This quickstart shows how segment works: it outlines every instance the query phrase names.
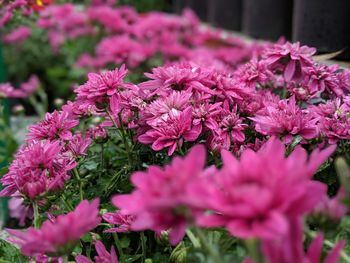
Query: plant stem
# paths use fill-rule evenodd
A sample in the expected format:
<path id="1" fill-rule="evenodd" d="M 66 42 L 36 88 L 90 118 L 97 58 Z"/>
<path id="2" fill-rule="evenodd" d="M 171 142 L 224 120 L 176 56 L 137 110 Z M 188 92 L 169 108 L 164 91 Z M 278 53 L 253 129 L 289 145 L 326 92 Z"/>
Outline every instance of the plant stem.
<path id="1" fill-rule="evenodd" d="M 68 209 L 68 210 L 73 211 L 74 209 L 72 205 L 68 202 L 65 195 L 63 193 L 61 197 L 61 198 L 63 202 Z"/>
<path id="2" fill-rule="evenodd" d="M 128 143 L 127 140 L 124 128 L 122 124 L 121 116 L 119 114 L 118 116 L 120 124 L 120 127 L 118 127 L 118 126 L 112 115 L 109 111 L 110 110 L 106 110 L 106 111 L 108 115 L 112 121 L 117 130 L 119 130 L 123 141 L 127 155 L 128 160 L 130 168 L 131 166 L 132 168 L 132 161 L 130 153 L 130 148 Z"/>
<path id="3" fill-rule="evenodd" d="M 194 228 L 196 235 L 199 239 L 202 246 L 206 249 L 208 253 L 211 257 L 214 263 L 221 263 L 222 261 L 222 259 L 217 250 L 218 249 L 213 248 L 209 243 L 208 245 L 208 241 L 204 234 L 198 227 Z"/>
<path id="4" fill-rule="evenodd" d="M 195 236 L 190 229 L 187 229 L 186 232 L 187 235 L 190 240 L 195 248 L 200 248 L 200 246 L 201 246 L 199 241 Z"/>
<path id="5" fill-rule="evenodd" d="M 80 201 L 83 201 L 84 197 L 83 196 L 83 183 L 81 179 L 78 171 L 77 168 L 74 168 L 73 171 L 73 173 L 77 180 L 79 184 L 79 191 L 80 197 Z"/>
<path id="6" fill-rule="evenodd" d="M 143 230 L 141 233 L 141 242 L 142 252 L 143 258 L 143 262 L 145 262 L 146 258 L 146 240 Z"/>
<path id="7" fill-rule="evenodd" d="M 116 246 L 120 257 L 122 259 L 124 258 L 124 254 L 121 246 L 120 245 L 120 241 L 118 237 L 117 233 L 114 233 L 112 234 L 115 241 Z"/>
<path id="8" fill-rule="evenodd" d="M 34 218 L 33 222 L 34 224 L 34 228 L 39 229 L 39 215 L 38 206 L 37 202 L 33 202 Z"/>
<path id="9" fill-rule="evenodd" d="M 64 255 L 63 257 L 62 255 L 62 259 L 63 263 L 68 263 L 68 255 Z"/>
<path id="10" fill-rule="evenodd" d="M 256 263 L 264 263 L 264 259 L 260 249 L 260 245 L 258 240 L 256 239 L 247 239 L 246 241 L 245 239 L 246 248 L 247 246 L 248 253 L 253 261 Z"/>

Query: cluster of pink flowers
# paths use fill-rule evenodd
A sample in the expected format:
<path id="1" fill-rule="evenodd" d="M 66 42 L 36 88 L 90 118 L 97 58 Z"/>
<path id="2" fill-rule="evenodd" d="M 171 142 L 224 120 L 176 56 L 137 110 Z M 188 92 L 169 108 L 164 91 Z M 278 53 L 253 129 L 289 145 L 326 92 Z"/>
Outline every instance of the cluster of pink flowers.
<path id="1" fill-rule="evenodd" d="M 57 256 L 65 255 L 69 251 L 73 249 L 75 244 L 84 234 L 93 229 L 99 224 L 101 220 L 98 214 L 99 199 L 95 199 L 90 203 L 86 200 L 82 201 L 75 209 L 75 210 L 65 215 L 61 215 L 56 218 L 52 218 L 44 222 L 40 229 L 28 228 L 26 232 L 8 229 L 7 231 L 14 236 L 11 240 L 21 246 L 21 252 L 27 256 L 40 256 L 44 255 Z"/>
<path id="2" fill-rule="evenodd" d="M 36 75 L 32 75 L 28 80 L 28 81 L 21 84 L 19 88 L 15 88 L 9 83 L 0 84 L 0 97 L 17 98 L 25 98 L 30 96 L 37 91 L 40 87 L 40 82 L 37 76 Z"/>
<path id="3" fill-rule="evenodd" d="M 183 238 L 187 226 L 195 224 L 204 227 L 224 227 L 234 236 L 244 239 L 257 238 L 263 242 L 263 249 L 265 256 L 273 262 L 285 262 L 292 255 L 293 260 L 297 257 L 304 258 L 301 245 L 303 227 L 301 219 L 307 214 L 311 213 L 327 196 L 327 186 L 311 178 L 321 164 L 331 155 L 335 147 L 330 147 L 322 151 L 316 150 L 308 157 L 306 151 L 299 145 L 287 159 L 285 155 L 285 147 L 277 138 L 271 138 L 259 151 L 255 152 L 249 149 L 244 150 L 239 161 L 228 151 L 222 150 L 223 167 L 219 170 L 214 167 L 205 168 L 205 148 L 201 145 L 194 146 L 184 159 L 175 156 L 172 163 L 162 168 L 153 165 L 145 172 L 137 172 L 132 175 L 131 180 L 136 189 L 130 194 L 115 196 L 112 202 L 122 210 L 118 213 L 136 217 L 130 224 L 132 230 L 150 229 L 159 233 L 170 229 L 170 240 L 172 244 L 176 244 Z M 334 258 L 338 256 L 339 250 L 345 245 L 341 243 L 335 250 Z M 320 246 L 316 255 L 320 253 Z"/>

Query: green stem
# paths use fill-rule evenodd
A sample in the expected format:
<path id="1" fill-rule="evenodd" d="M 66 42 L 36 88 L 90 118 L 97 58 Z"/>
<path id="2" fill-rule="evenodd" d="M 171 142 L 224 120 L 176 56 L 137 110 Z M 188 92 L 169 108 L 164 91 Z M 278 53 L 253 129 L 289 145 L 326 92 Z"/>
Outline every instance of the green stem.
<path id="1" fill-rule="evenodd" d="M 83 196 L 83 183 L 81 179 L 78 171 L 77 168 L 74 168 L 73 171 L 73 173 L 77 180 L 79 184 L 79 189 L 80 201 L 83 201 L 84 197 Z"/>
<path id="2" fill-rule="evenodd" d="M 39 223 L 39 213 L 38 206 L 37 202 L 33 202 L 34 218 L 33 222 L 34 224 L 34 228 L 39 229 L 40 226 L 39 225 L 40 221 Z"/>
<path id="3" fill-rule="evenodd" d="M 142 252 L 143 258 L 143 262 L 145 262 L 146 258 L 146 240 L 143 230 L 141 233 L 141 242 Z"/>
<path id="4" fill-rule="evenodd" d="M 112 234 L 117 248 L 118 252 L 120 258 L 122 259 L 124 258 L 124 254 L 121 246 L 120 245 L 120 241 L 117 234 L 118 233 L 114 233 Z"/>
<path id="5" fill-rule="evenodd" d="M 341 250 L 340 254 L 342 259 L 346 262 L 349 263 L 350 263 L 350 256 L 342 250 Z M 306 235 L 307 235 L 311 238 L 315 238 L 317 235 L 317 233 L 313 231 L 309 230 L 306 230 Z M 337 245 L 335 244 L 334 243 L 330 241 L 325 239 L 324 242 L 324 244 L 330 248 L 333 248 Z"/>
<path id="6" fill-rule="evenodd" d="M 68 210 L 73 211 L 74 209 L 72 205 L 68 202 L 65 195 L 63 193 L 61 197 L 61 198 L 63 202 Z"/>
<path id="7" fill-rule="evenodd" d="M 204 234 L 198 227 L 194 228 L 196 235 L 199 239 L 202 247 L 203 246 L 206 249 L 208 253 L 211 257 L 214 263 L 220 263 L 222 262 L 222 258 L 219 254 L 217 250 L 218 249 L 213 248 L 209 243 L 208 245 L 208 241 Z"/>
<path id="8" fill-rule="evenodd" d="M 190 229 L 187 229 L 186 232 L 187 235 L 190 240 L 195 248 L 200 248 L 201 245 L 200 244 L 199 240 L 198 240 Z"/>
<path id="9" fill-rule="evenodd" d="M 247 246 L 248 253 L 252 260 L 256 263 L 264 263 L 264 258 L 261 252 L 260 247 L 259 241 L 256 239 L 247 239 L 246 241 L 245 239 L 246 248 Z"/>
<path id="10" fill-rule="evenodd" d="M 124 144 L 127 155 L 128 160 L 129 162 L 129 166 L 132 167 L 132 161 L 130 153 L 130 149 L 126 136 L 124 128 L 122 124 L 121 116 L 119 114 L 118 116 L 120 124 L 120 127 L 118 127 L 118 126 L 109 110 L 105 110 L 112 121 L 117 130 L 119 130 Z"/>
<path id="11" fill-rule="evenodd" d="M 68 263 L 68 255 L 64 255 L 63 257 L 62 255 L 62 259 L 63 263 Z"/>

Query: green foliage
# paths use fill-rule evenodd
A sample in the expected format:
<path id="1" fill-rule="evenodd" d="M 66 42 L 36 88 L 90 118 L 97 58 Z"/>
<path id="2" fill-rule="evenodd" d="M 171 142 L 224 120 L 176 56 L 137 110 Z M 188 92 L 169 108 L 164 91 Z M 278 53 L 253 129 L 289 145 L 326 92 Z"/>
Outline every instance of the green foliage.
<path id="1" fill-rule="evenodd" d="M 1 240 L 2 236 L 0 239 L 0 263 L 15 263 L 13 262 L 20 263 L 24 263 L 28 262 L 27 258 L 22 255 L 21 254 L 19 249 L 6 241 L 2 239 Z"/>

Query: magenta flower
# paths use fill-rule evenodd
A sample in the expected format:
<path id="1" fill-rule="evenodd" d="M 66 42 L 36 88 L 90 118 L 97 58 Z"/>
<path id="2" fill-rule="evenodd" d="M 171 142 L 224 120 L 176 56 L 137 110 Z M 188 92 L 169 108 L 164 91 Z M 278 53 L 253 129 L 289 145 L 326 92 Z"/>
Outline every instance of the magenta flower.
<path id="1" fill-rule="evenodd" d="M 4 42 L 9 44 L 12 43 L 19 44 L 27 39 L 31 34 L 31 30 L 29 27 L 25 26 L 20 26 L 12 31 L 8 34 L 3 37 Z"/>
<path id="2" fill-rule="evenodd" d="M 269 104 L 264 108 L 257 112 L 254 117 L 248 118 L 255 122 L 255 127 L 256 131 L 264 135 L 275 136 L 282 136 L 287 144 L 291 143 L 293 136 L 299 135 L 305 139 L 312 139 L 318 137 L 318 129 L 316 124 L 318 119 L 307 110 L 303 110 L 296 104 L 295 97 L 292 97 L 287 100 L 282 100 L 277 103 L 273 103 Z"/>
<path id="3" fill-rule="evenodd" d="M 201 226 L 210 227 L 219 227 L 223 226 L 234 236 L 245 239 L 251 238 L 268 239 L 275 239 L 286 234 L 289 228 L 289 218 L 298 218 L 314 209 L 326 194 L 326 185 L 316 181 L 311 180 L 311 176 L 315 173 L 317 169 L 330 155 L 336 147 L 330 147 L 323 151 L 314 151 L 308 160 L 306 151 L 299 146 L 286 159 L 284 146 L 277 138 L 272 138 L 257 152 L 248 149 L 243 152 L 239 161 L 228 151 L 222 150 L 223 168 L 212 176 L 203 178 L 195 183 L 189 191 L 191 200 L 202 200 L 204 210 L 210 209 L 212 213 L 197 214 L 197 221 Z"/>
<path id="4" fill-rule="evenodd" d="M 96 263 L 117 263 L 119 262 L 115 251 L 114 247 L 111 248 L 111 252 L 108 252 L 105 247 L 103 243 L 101 241 L 97 241 L 95 244 L 95 248 L 97 252 L 98 255 L 94 257 Z M 76 263 L 92 263 L 92 261 L 86 257 L 81 255 L 79 255 L 75 257 Z"/>
<path id="5" fill-rule="evenodd" d="M 71 129 L 79 124 L 79 121 L 68 117 L 70 115 L 64 111 L 56 111 L 56 110 L 52 113 L 46 113 L 44 120 L 40 121 L 36 124 L 29 126 L 29 132 L 28 137 L 32 139 L 41 140 L 55 140 L 60 139 L 65 140 L 69 140 L 72 138 L 72 134 Z"/>
<path id="6" fill-rule="evenodd" d="M 175 64 L 171 66 L 153 68 L 151 73 L 145 73 L 146 76 L 152 80 L 144 82 L 139 85 L 141 89 L 143 89 L 149 93 L 149 96 L 156 94 L 166 97 L 170 94 L 172 90 L 183 91 L 183 90 L 194 91 L 202 92 L 210 94 L 214 94 L 214 92 L 209 88 L 214 85 L 214 82 L 208 77 L 208 73 L 202 71 L 201 68 L 195 66 L 188 63 L 184 63 L 180 64 Z"/>
<path id="7" fill-rule="evenodd" d="M 335 94 L 336 96 L 340 96 L 344 93 L 340 85 L 339 79 L 337 73 L 339 69 L 339 65 L 334 65 L 330 66 L 317 64 L 310 67 L 305 68 L 306 74 L 309 81 L 308 85 L 310 90 L 317 90 L 321 92 L 327 92 L 331 94 Z"/>
<path id="8" fill-rule="evenodd" d="M 124 64 L 118 69 L 116 68 L 115 70 L 104 72 L 100 74 L 92 73 L 88 73 L 88 81 L 84 84 L 78 87 L 75 91 L 77 94 L 77 101 L 86 101 L 93 105 L 104 107 L 106 106 L 105 103 L 108 102 L 107 97 L 111 96 L 117 93 L 118 89 L 119 90 L 125 87 L 124 79 L 125 75 L 126 77 L 127 71 Z"/>
<path id="9" fill-rule="evenodd" d="M 205 164 L 205 148 L 199 145 L 192 148 L 188 154 L 184 159 L 177 157 L 173 159 L 172 163 L 164 167 L 163 169 L 157 166 L 150 166 L 146 172 L 137 172 L 132 175 L 131 180 L 136 189 L 130 194 L 114 196 L 112 201 L 115 206 L 121 208 L 121 214 L 135 215 L 135 220 L 131 225 L 131 229 L 136 230 L 141 230 L 150 229 L 158 233 L 166 230 L 170 230 L 170 241 L 173 245 L 179 242 L 184 236 L 188 221 L 190 216 L 189 211 L 186 212 L 185 206 L 188 202 L 186 195 L 186 187 L 193 181 L 200 176 Z"/>
<path id="10" fill-rule="evenodd" d="M 9 172 L 2 177 L 1 181 L 5 188 L 0 192 L 0 196 L 9 196 L 18 191 L 27 198 L 34 199 L 48 191 L 52 191 L 63 187 L 65 181 L 67 181 L 70 177 L 68 172 L 76 166 L 76 163 L 62 152 L 62 147 L 59 141 L 43 141 L 37 142 L 33 141 L 33 142 L 23 147 L 19 150 L 9 168 Z"/>
<path id="11" fill-rule="evenodd" d="M 74 248 L 75 244 L 84 234 L 93 229 L 100 223 L 100 219 L 98 215 L 99 211 L 98 207 L 100 200 L 96 199 L 90 203 L 86 200 L 82 201 L 76 208 L 75 210 L 65 215 L 61 215 L 57 217 L 56 222 L 52 222 L 48 220 L 44 222 L 40 229 L 29 228 L 24 232 L 17 230 L 8 229 L 7 231 L 13 236 L 12 241 L 19 245 L 23 254 L 27 256 L 36 256 L 41 254 L 45 254 L 51 256 L 55 256 L 64 255 L 72 249 Z"/>
<path id="12" fill-rule="evenodd" d="M 277 241 L 264 241 L 262 245 L 263 254 L 270 263 L 292 263 L 297 262 L 318 263 L 322 262 L 327 263 L 337 263 L 339 259 L 341 251 L 345 245 L 345 242 L 342 240 L 338 242 L 328 254 L 326 257 L 323 257 L 322 248 L 324 239 L 323 234 L 318 234 L 316 238 L 313 239 L 306 252 L 304 246 L 303 241 L 304 235 L 302 226 L 302 222 L 299 220 L 293 220 L 291 223 L 291 227 L 288 234 L 281 238 Z"/>
<path id="13" fill-rule="evenodd" d="M 275 70 L 282 70 L 283 74 L 286 81 L 297 80 L 301 79 L 303 72 L 303 68 L 306 66 L 312 66 L 312 61 L 311 56 L 316 53 L 316 49 L 305 46 L 300 46 L 300 42 L 293 43 L 287 42 L 284 44 L 276 44 L 272 47 L 267 49 L 265 55 L 265 62 L 270 69 Z"/>
<path id="14" fill-rule="evenodd" d="M 139 142 L 146 144 L 152 144 L 152 150 L 159 151 L 165 148 L 168 148 L 168 155 L 172 155 L 177 147 L 182 147 L 184 141 L 190 142 L 194 142 L 199 136 L 201 131 L 201 125 L 193 126 L 192 123 L 192 107 L 187 107 L 184 111 L 179 113 L 175 112 L 170 112 L 168 118 L 161 123 L 158 127 L 149 130 L 144 134 L 140 135 L 138 138 Z"/>
<path id="15" fill-rule="evenodd" d="M 14 196 L 15 197 L 10 198 L 8 205 L 10 216 L 11 218 L 15 218 L 19 220 L 19 224 L 20 226 L 24 226 L 27 218 L 29 219 L 33 219 L 33 210 L 31 206 L 24 204 L 24 200 L 23 198 Z"/>
<path id="16" fill-rule="evenodd" d="M 111 228 L 103 232 L 110 232 L 108 233 L 119 232 L 127 232 L 131 230 L 131 226 L 134 221 L 135 221 L 135 217 L 132 215 L 127 215 L 123 214 L 119 211 L 115 211 L 117 212 L 112 212 L 103 214 L 102 218 L 110 224 L 117 225 L 117 227 Z"/>
<path id="17" fill-rule="evenodd" d="M 350 139 L 350 121 L 349 117 L 350 111 L 350 105 L 347 101 L 349 100 L 349 96 L 345 97 L 332 100 L 328 101 L 324 104 L 320 104 L 316 107 L 312 108 L 314 114 L 319 120 L 318 126 L 321 134 L 326 137 L 329 143 L 336 144 L 340 140 L 345 139 Z"/>
<path id="18" fill-rule="evenodd" d="M 66 146 L 66 148 L 72 156 L 76 158 L 78 157 L 87 155 L 87 151 L 92 142 L 92 140 L 91 138 L 87 136 L 83 137 L 84 136 L 80 133 L 76 133 L 78 134 L 74 134 L 71 139 Z"/>
<path id="19" fill-rule="evenodd" d="M 242 124 L 242 120 L 237 113 L 237 107 L 230 112 L 228 104 L 224 103 L 224 108 L 220 112 L 216 119 L 212 124 L 212 126 L 208 127 L 212 130 L 214 138 L 216 136 L 220 137 L 225 141 L 223 145 L 231 145 L 231 143 L 240 143 L 244 142 L 245 138 L 244 129 L 248 127 L 248 125 L 243 123 Z"/>

